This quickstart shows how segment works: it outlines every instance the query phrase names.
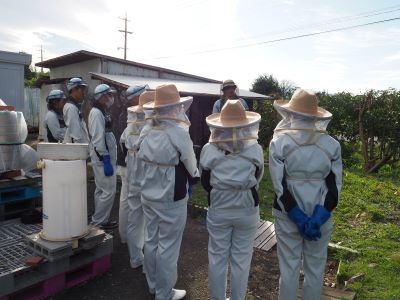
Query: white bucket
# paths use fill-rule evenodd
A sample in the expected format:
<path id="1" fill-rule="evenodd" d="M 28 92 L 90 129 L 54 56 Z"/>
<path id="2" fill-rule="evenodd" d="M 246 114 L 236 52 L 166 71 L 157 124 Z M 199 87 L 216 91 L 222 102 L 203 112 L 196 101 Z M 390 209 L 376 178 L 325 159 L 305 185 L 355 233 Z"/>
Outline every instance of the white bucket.
<path id="1" fill-rule="evenodd" d="M 48 240 L 55 241 L 65 241 L 75 239 L 83 236 L 88 233 L 87 218 L 87 195 L 86 172 L 86 160 L 61 161 L 44 159 L 43 174 L 43 226 L 42 237 Z"/>

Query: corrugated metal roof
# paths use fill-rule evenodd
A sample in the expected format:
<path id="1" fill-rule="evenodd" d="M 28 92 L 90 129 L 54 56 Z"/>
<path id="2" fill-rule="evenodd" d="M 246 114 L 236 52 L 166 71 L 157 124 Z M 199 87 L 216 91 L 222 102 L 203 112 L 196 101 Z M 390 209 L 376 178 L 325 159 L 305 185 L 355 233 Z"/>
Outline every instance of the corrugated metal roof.
<path id="1" fill-rule="evenodd" d="M 168 83 L 171 83 L 176 85 L 180 93 L 184 95 L 190 95 L 194 96 L 197 95 L 216 96 L 216 97 L 220 96 L 220 84 L 216 83 L 210 83 L 174 80 L 158 78 L 150 78 L 129 76 L 117 75 L 113 75 L 101 73 L 90 72 L 92 79 L 96 79 L 101 80 L 125 87 L 126 88 L 132 85 L 140 85 L 147 84 L 151 90 L 154 90 L 157 86 Z M 240 89 L 239 92 L 240 97 L 248 99 L 269 99 L 270 97 L 260 94 L 248 91 L 249 90 Z"/>
<path id="2" fill-rule="evenodd" d="M 85 50 L 82 50 L 74 52 L 44 61 L 36 63 L 35 66 L 49 68 L 53 68 L 71 64 L 85 61 L 97 58 L 110 61 L 117 62 L 122 64 L 136 66 L 141 68 L 174 74 L 194 78 L 203 81 L 209 82 L 220 83 L 220 81 L 213 79 L 203 77 L 178 71 L 160 67 L 139 63 L 134 61 L 126 60 Z"/>

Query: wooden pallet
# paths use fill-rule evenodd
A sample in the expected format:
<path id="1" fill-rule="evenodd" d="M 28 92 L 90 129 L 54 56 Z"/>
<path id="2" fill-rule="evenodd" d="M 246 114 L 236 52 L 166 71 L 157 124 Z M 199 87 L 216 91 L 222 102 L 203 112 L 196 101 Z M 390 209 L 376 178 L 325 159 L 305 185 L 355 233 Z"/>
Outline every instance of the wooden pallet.
<path id="1" fill-rule="evenodd" d="M 10 295 L 1 296 L 0 300 L 41 300 L 46 299 L 65 289 L 81 284 L 91 279 L 108 271 L 111 265 L 111 255 L 109 254 L 72 269 L 52 276 L 52 277 L 33 283 L 33 284 Z"/>
<path id="2" fill-rule="evenodd" d="M 254 247 L 261 250 L 268 251 L 274 246 L 275 246 L 277 242 L 275 232 L 274 224 L 272 222 L 261 220 L 263 221 L 260 221 L 256 236 L 254 243 Z"/>

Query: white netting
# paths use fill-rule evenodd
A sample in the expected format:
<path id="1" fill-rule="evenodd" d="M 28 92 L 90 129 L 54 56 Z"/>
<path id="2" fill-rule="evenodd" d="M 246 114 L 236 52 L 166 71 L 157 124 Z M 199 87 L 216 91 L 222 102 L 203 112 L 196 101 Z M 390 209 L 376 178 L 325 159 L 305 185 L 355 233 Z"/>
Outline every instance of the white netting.
<path id="1" fill-rule="evenodd" d="M 273 105 L 283 119 L 279 122 L 274 131 L 274 138 L 283 134 L 289 133 L 292 135 L 296 135 L 296 132 L 303 134 L 306 133 L 312 134 L 319 133 L 325 134 L 328 125 L 332 118 L 322 118 L 307 116 L 295 112 L 291 112 L 287 110 L 281 108 L 277 105 Z"/>
<path id="2" fill-rule="evenodd" d="M 259 127 L 259 123 L 250 126 L 239 128 L 222 128 L 210 127 L 210 135 L 209 142 L 217 145 L 221 149 L 234 153 L 239 152 L 248 147 L 252 145 L 257 143 Z"/>
<path id="3" fill-rule="evenodd" d="M 165 127 L 175 125 L 182 127 L 188 130 L 190 126 L 190 122 L 186 112 L 189 108 L 193 101 L 191 100 L 185 102 L 174 105 L 163 107 L 154 108 L 151 115 L 147 115 L 146 118 L 152 120 L 152 125 L 154 126 Z"/>

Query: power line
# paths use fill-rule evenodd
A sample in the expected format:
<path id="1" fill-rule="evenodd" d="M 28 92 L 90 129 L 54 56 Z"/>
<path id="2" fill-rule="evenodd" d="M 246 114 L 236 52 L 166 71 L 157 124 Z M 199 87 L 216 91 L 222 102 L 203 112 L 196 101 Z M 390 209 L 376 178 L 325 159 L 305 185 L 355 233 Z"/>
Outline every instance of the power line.
<path id="1" fill-rule="evenodd" d="M 321 26 L 347 22 L 349 22 L 364 18 L 374 17 L 379 15 L 386 14 L 399 11 L 400 9 L 400 5 L 395 5 L 397 6 L 392 6 L 376 10 L 366 11 L 366 12 L 353 15 L 348 15 L 343 17 L 339 17 L 330 19 L 320 22 L 311 23 L 302 25 L 294 25 L 284 30 L 280 31 L 272 31 L 257 35 L 248 37 L 235 39 L 235 41 L 240 41 L 257 38 L 265 36 L 271 34 L 279 34 L 296 31 L 304 29 L 312 28 L 316 26 L 323 25 Z"/>
<path id="2" fill-rule="evenodd" d="M 161 59 L 172 58 L 181 56 L 185 56 L 206 53 L 217 52 L 234 49 L 243 48 L 259 45 L 266 44 L 275 43 L 290 40 L 319 35 L 329 33 L 347 30 L 368 26 L 383 23 L 400 20 L 400 17 L 393 18 L 382 20 L 366 23 L 356 25 L 341 27 L 333 29 L 322 31 L 316 32 L 287 37 L 258 42 L 235 46 L 221 48 L 211 49 L 199 51 L 190 52 L 185 54 L 177 55 L 165 56 L 153 58 L 151 59 Z"/>

